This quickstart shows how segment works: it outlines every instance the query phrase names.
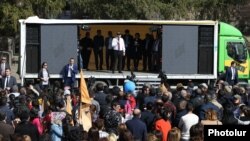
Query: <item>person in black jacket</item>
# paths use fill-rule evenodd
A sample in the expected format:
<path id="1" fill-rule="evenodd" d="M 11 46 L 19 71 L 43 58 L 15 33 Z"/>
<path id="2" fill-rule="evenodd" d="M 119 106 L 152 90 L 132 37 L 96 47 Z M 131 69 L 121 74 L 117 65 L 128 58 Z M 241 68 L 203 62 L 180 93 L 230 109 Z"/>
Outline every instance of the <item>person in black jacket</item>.
<path id="1" fill-rule="evenodd" d="M 88 67 L 90 58 L 93 45 L 93 41 L 90 37 L 90 32 L 86 32 L 85 37 L 80 40 L 81 52 L 82 57 L 83 61 L 83 69 L 89 70 L 88 69 Z"/>
<path id="2" fill-rule="evenodd" d="M 145 123 L 141 120 L 140 119 L 141 115 L 141 111 L 139 109 L 135 109 L 133 112 L 133 117 L 132 119 L 127 121 L 126 124 L 126 125 L 128 129 L 133 135 L 135 139 L 135 140 L 146 141 L 147 139 L 147 128 Z"/>
<path id="3" fill-rule="evenodd" d="M 113 66 L 114 55 L 113 51 L 114 52 L 113 50 L 112 43 L 113 38 L 112 31 L 108 31 L 108 37 L 105 38 L 106 55 L 106 64 L 107 70 L 112 70 Z"/>
<path id="4" fill-rule="evenodd" d="M 10 126 L 12 125 L 6 123 L 6 118 L 7 118 L 5 113 L 2 111 L 0 111 L 0 130 L 1 128 L 0 133 L 3 137 L 3 140 L 6 141 L 10 141 L 10 136 L 14 134 L 14 130 L 13 126 Z"/>
<path id="5" fill-rule="evenodd" d="M 135 35 L 133 47 L 133 52 L 129 52 L 132 53 L 134 57 L 133 56 L 134 62 L 134 71 L 138 71 L 139 60 L 140 61 L 142 57 L 142 45 L 143 47 L 142 42 L 141 38 L 140 40 L 140 35 L 141 34 L 137 33 Z"/>
<path id="6" fill-rule="evenodd" d="M 147 33 L 144 40 L 143 41 L 142 53 L 143 57 L 143 71 L 145 71 L 150 70 L 151 72 L 152 66 L 151 67 L 152 63 L 151 65 L 152 61 L 151 62 L 152 55 L 152 49 L 153 43 L 154 41 L 153 36 L 148 33 Z"/>
<path id="7" fill-rule="evenodd" d="M 130 35 L 130 31 L 127 29 L 126 28 L 125 33 L 122 37 L 123 39 L 124 40 L 126 53 L 124 54 L 127 54 L 123 57 L 122 64 L 122 70 L 124 70 L 125 66 L 125 61 L 127 57 L 127 68 L 129 72 L 130 70 L 130 60 L 133 59 L 134 55 L 133 57 L 133 37 L 134 36 Z"/>
<path id="8" fill-rule="evenodd" d="M 5 71 L 5 78 L 4 76 L 1 80 L 1 85 L 2 89 L 8 90 L 8 91 L 15 85 L 17 85 L 16 78 L 13 76 L 11 76 L 11 69 L 10 68 L 6 68 Z"/>
<path id="9" fill-rule="evenodd" d="M 238 71 L 236 67 L 236 63 L 237 62 L 233 61 L 231 62 L 231 66 L 226 69 L 226 77 L 225 78 L 228 83 L 232 86 L 237 84 L 238 82 Z"/>
<path id="10" fill-rule="evenodd" d="M 98 69 L 102 70 L 103 60 L 103 53 L 104 41 L 104 37 L 102 35 L 101 30 L 97 30 L 97 34 L 98 35 L 94 36 L 93 44 L 94 42 L 93 46 L 95 59 L 96 70 L 100 70 Z M 100 59 L 100 64 L 99 62 Z"/>
<path id="11" fill-rule="evenodd" d="M 30 136 L 31 140 L 34 141 L 39 141 L 39 134 L 38 130 L 34 124 L 33 126 L 32 122 L 31 124 L 29 120 L 30 120 L 30 116 L 29 112 L 25 111 L 21 113 L 20 116 L 21 122 L 17 125 L 15 129 L 15 133 L 18 133 L 22 135 L 26 135 Z"/>

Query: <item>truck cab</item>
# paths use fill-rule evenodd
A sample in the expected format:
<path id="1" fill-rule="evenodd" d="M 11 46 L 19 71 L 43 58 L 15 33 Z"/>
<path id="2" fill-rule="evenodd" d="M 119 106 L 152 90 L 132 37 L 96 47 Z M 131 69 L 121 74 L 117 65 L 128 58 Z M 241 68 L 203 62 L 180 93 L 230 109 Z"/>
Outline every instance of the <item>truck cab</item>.
<path id="1" fill-rule="evenodd" d="M 242 34 L 239 30 L 232 26 L 228 24 L 221 22 L 220 21 L 219 31 L 219 35 L 218 60 L 218 72 L 223 72 L 225 71 L 227 67 L 229 67 L 231 62 L 234 61 L 236 62 L 239 76 L 239 80 L 247 82 L 249 78 L 249 56 L 245 40 Z"/>

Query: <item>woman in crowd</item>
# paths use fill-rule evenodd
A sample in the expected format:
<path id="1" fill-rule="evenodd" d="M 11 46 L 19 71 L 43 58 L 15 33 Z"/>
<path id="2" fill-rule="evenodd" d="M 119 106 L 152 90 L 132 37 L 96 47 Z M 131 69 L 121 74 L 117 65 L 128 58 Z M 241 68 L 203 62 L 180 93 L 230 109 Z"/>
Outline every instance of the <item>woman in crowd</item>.
<path id="1" fill-rule="evenodd" d="M 193 125 L 190 129 L 190 141 L 203 141 L 204 140 L 204 136 L 203 131 L 204 133 L 204 128 L 202 124 L 200 123 Z"/>
<path id="2" fill-rule="evenodd" d="M 98 128 L 94 127 L 92 127 L 89 129 L 88 136 L 88 141 L 98 141 L 100 137 L 99 135 L 99 131 Z"/>
<path id="3" fill-rule="evenodd" d="M 35 125 L 38 130 L 40 136 L 43 135 L 43 131 L 44 129 L 40 119 L 38 115 L 38 110 L 34 108 L 32 108 L 30 112 L 30 116 L 32 124 Z"/>
<path id="4" fill-rule="evenodd" d="M 201 124 L 204 125 L 222 125 L 222 122 L 218 120 L 217 114 L 215 110 L 211 109 L 207 110 L 209 111 L 206 111 L 205 117 L 207 118 L 205 120 L 201 120 Z"/>
<path id="5" fill-rule="evenodd" d="M 53 120 L 52 122 L 51 129 L 51 140 L 54 141 L 62 141 L 63 135 L 62 121 L 58 119 L 57 120 Z"/>
<path id="6" fill-rule="evenodd" d="M 246 104 L 242 104 L 240 107 L 240 113 L 239 120 L 246 121 L 250 121 L 250 107 L 245 105 Z"/>
<path id="7" fill-rule="evenodd" d="M 175 127 L 174 127 L 169 131 L 167 141 L 180 141 L 181 137 L 181 132 L 179 128 Z"/>
<path id="8" fill-rule="evenodd" d="M 128 130 L 123 130 L 119 135 L 119 141 L 134 141 L 132 133 Z"/>
<path id="9" fill-rule="evenodd" d="M 42 65 L 42 66 L 38 74 L 38 77 L 40 81 L 40 87 L 43 91 L 44 90 L 48 89 L 49 85 L 49 81 L 50 75 L 48 70 L 48 66 L 47 62 L 43 62 Z"/>

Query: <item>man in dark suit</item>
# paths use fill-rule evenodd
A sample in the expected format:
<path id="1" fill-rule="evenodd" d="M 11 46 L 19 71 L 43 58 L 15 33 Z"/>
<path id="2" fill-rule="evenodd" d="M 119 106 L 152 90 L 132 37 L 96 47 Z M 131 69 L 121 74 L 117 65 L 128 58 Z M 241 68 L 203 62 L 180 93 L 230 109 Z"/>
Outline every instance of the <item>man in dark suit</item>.
<path id="1" fill-rule="evenodd" d="M 90 32 L 86 32 L 86 33 L 85 37 L 80 40 L 81 52 L 82 57 L 83 61 L 83 69 L 84 69 L 88 70 L 89 60 L 90 60 L 91 52 L 93 45 L 93 41 L 90 37 Z"/>
<path id="2" fill-rule="evenodd" d="M 227 68 L 226 73 L 226 78 L 225 78 L 228 83 L 233 86 L 234 85 L 238 83 L 238 71 L 236 67 L 236 63 L 237 62 L 233 61 L 231 62 L 231 66 Z"/>
<path id="3" fill-rule="evenodd" d="M 5 75 L 5 69 L 8 69 L 6 68 L 10 69 L 10 65 L 6 62 L 6 57 L 2 57 L 1 60 L 0 73 L 0 78 L 4 77 Z"/>
<path id="4" fill-rule="evenodd" d="M 142 40 L 140 39 L 140 35 L 141 34 L 137 33 L 136 32 L 135 37 L 133 40 L 133 51 L 129 53 L 132 54 L 133 54 L 134 67 L 134 71 L 138 71 L 139 60 L 140 61 L 142 57 Z"/>
<path id="5" fill-rule="evenodd" d="M 153 36 L 148 33 L 147 33 L 143 42 L 143 49 L 142 47 L 143 55 L 142 53 L 143 57 L 143 71 L 151 70 L 152 69 L 151 65 L 152 61 L 151 62 L 152 54 L 152 49 L 153 43 L 154 41 Z"/>
<path id="6" fill-rule="evenodd" d="M 0 111 L 4 113 L 5 113 L 6 116 L 5 121 L 7 124 L 12 125 L 12 121 L 13 121 L 15 117 L 13 112 L 9 107 L 9 106 L 7 102 L 7 97 L 1 97 L 0 100 Z"/>
<path id="7" fill-rule="evenodd" d="M 127 29 L 126 28 L 125 33 L 122 37 L 124 41 L 125 45 L 125 48 L 126 52 L 124 58 L 123 56 L 122 65 L 122 70 L 124 70 L 125 66 L 125 61 L 127 57 L 127 68 L 130 72 L 130 60 L 133 59 L 134 55 L 133 48 L 133 37 L 134 36 L 130 35 L 130 31 Z"/>
<path id="8" fill-rule="evenodd" d="M 66 65 L 63 69 L 63 78 L 64 86 L 66 87 L 70 87 L 71 89 L 73 88 L 75 83 L 76 77 L 75 77 L 78 72 L 78 69 L 76 64 L 74 64 L 74 58 L 70 58 L 70 60 L 69 64 Z"/>
<path id="9" fill-rule="evenodd" d="M 127 121 L 126 124 L 126 125 L 128 129 L 132 134 L 134 136 L 135 140 L 146 141 L 147 139 L 147 128 L 145 123 L 140 119 L 141 115 L 141 111 L 139 109 L 135 109 L 133 112 L 133 116 L 134 116 L 132 119 Z"/>
<path id="10" fill-rule="evenodd" d="M 152 71 L 154 71 L 159 72 L 161 69 L 161 65 L 162 49 L 162 38 L 160 33 L 157 33 L 156 38 L 153 44 L 152 51 Z"/>
<path id="11" fill-rule="evenodd" d="M 3 77 L 1 81 L 1 85 L 2 89 L 10 90 L 14 85 L 17 85 L 16 78 L 13 76 L 11 76 L 11 72 L 10 68 L 6 68 L 5 71 L 5 77 Z"/>
<path id="12" fill-rule="evenodd" d="M 111 70 L 113 67 L 113 63 L 114 57 L 113 53 L 112 40 L 113 38 L 112 31 L 108 31 L 108 37 L 106 38 L 105 39 L 106 55 L 106 64 L 107 70 Z"/>
<path id="13" fill-rule="evenodd" d="M 101 30 L 97 30 L 97 34 L 98 35 L 94 36 L 94 41 L 93 39 L 94 45 L 93 45 L 95 60 L 96 70 L 100 70 L 98 69 L 102 70 L 103 60 L 103 52 L 104 42 L 104 38 L 101 33 Z M 99 62 L 100 59 L 100 64 Z M 98 59 L 99 57 L 99 61 Z"/>
<path id="14" fill-rule="evenodd" d="M 141 118 L 140 119 L 145 123 L 147 127 L 147 131 L 149 132 L 153 131 L 153 127 L 154 127 L 153 125 L 156 118 L 156 116 L 152 111 L 154 107 L 153 108 L 154 104 L 152 102 L 148 102 L 146 106 L 146 110 L 143 111 L 141 115 Z"/>

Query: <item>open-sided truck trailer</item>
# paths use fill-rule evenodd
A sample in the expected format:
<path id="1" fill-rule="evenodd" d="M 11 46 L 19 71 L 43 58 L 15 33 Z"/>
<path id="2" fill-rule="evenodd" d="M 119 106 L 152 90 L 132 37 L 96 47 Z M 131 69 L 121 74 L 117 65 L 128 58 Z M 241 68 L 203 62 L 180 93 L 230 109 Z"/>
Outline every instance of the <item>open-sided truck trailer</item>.
<path id="1" fill-rule="evenodd" d="M 162 35 L 162 69 L 166 74 L 169 81 L 174 81 L 183 82 L 189 80 L 211 82 L 217 79 L 220 72 L 224 71 L 226 66 L 230 66 L 232 60 L 236 61 L 239 69 L 239 79 L 247 81 L 249 78 L 249 57 L 245 41 L 241 32 L 233 26 L 222 22 L 214 21 L 176 21 L 154 20 L 97 20 L 75 19 L 70 20 L 54 19 L 40 19 L 37 17 L 31 17 L 24 20 L 19 20 L 20 24 L 20 70 L 21 84 L 23 85 L 26 79 L 36 79 L 38 76 L 38 71 L 42 62 L 48 62 L 50 74 L 50 80 L 61 78 L 60 72 L 64 65 L 68 63 L 69 58 L 73 57 L 77 61 L 78 55 L 79 40 L 85 33 L 82 27 L 87 27 L 92 37 L 96 34 L 97 29 L 102 30 L 102 34 L 107 37 L 107 31 L 118 32 L 122 32 L 128 28 L 133 36 L 138 31 L 141 35 L 141 39 L 144 39 L 144 35 L 154 28 L 161 29 Z M 107 70 L 101 71 L 84 71 L 85 78 L 93 77 L 109 85 L 120 85 L 130 72 L 124 70 L 122 74 L 118 73 L 114 74 Z M 142 72 L 134 72 L 139 82 L 147 82 L 159 83 L 158 73 Z M 90 62 L 94 62 L 92 58 Z"/>

